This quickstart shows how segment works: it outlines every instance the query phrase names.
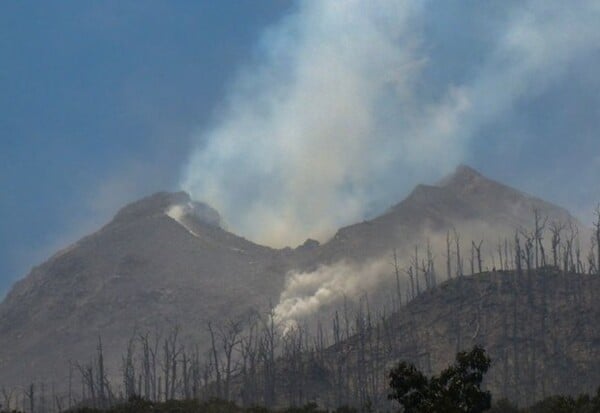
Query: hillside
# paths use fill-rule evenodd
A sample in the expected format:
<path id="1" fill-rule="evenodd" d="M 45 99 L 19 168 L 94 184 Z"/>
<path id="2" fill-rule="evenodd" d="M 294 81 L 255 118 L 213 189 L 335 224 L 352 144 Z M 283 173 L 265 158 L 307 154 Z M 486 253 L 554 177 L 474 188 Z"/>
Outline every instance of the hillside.
<path id="1" fill-rule="evenodd" d="M 507 398 L 524 406 L 554 394 L 578 395 L 583 392 L 594 394 L 600 383 L 600 304 L 597 298 L 600 293 L 600 275 L 565 274 L 550 267 L 520 274 L 514 271 L 488 272 L 450 280 L 420 295 L 398 312 L 391 314 L 369 313 L 365 310 L 350 315 L 349 338 L 343 315 L 338 322 L 340 339 L 333 338 L 334 343 L 328 347 L 320 347 L 318 338 L 305 337 L 308 332 L 296 331 L 284 341 L 294 343 L 300 336 L 310 344 L 302 357 L 288 350 L 279 361 L 277 385 L 274 393 L 279 395 L 278 405 L 291 403 L 298 405 L 315 400 L 320 406 L 333 407 L 348 404 L 359 408 L 370 405 L 380 410 L 387 410 L 387 371 L 399 360 L 409 361 L 428 374 L 437 373 L 450 364 L 458 351 L 471 349 L 476 344 L 484 347 L 493 361 L 485 380 L 485 387 L 491 391 L 495 399 Z"/>
<path id="2" fill-rule="evenodd" d="M 173 205 L 187 205 L 191 202 L 186 193 L 159 193 L 125 207 L 103 228 L 50 258 L 15 285 L 0 307 L 0 381 L 5 385 L 15 385 L 42 378 L 65 379 L 56 376 L 56 372 L 64 372 L 69 360 L 86 361 L 101 336 L 108 353 L 118 355 L 136 329 L 140 332 L 161 330 L 179 323 L 193 339 L 206 346 L 206 321 L 218 322 L 266 304 L 269 299 L 275 300 L 283 286 L 285 272 L 282 266 L 281 253 L 252 243 L 228 232 L 216 225 L 214 210 L 211 220 L 203 221 L 195 213 L 183 218 L 189 225 L 185 227 L 165 212 Z M 112 371 L 120 371 L 120 355 L 108 359 Z"/>
<path id="3" fill-rule="evenodd" d="M 484 240 L 485 268 L 494 267 L 489 258 L 500 238 L 513 238 L 517 226 L 530 227 L 534 208 L 551 221 L 576 222 L 565 210 L 486 178 L 471 168 L 461 166 L 450 176 L 436 185 L 420 185 L 404 200 L 376 218 L 340 229 L 332 239 L 322 244 L 309 240 L 303 246 L 278 250 L 255 244 L 224 229 L 219 213 L 205 204 L 192 201 L 186 193 L 159 193 L 125 206 L 104 227 L 56 254 L 16 284 L 0 306 L 0 386 L 19 386 L 42 381 L 64 383 L 68 361 L 87 361 L 96 348 L 98 337 L 102 338 L 108 370 L 116 377 L 121 369 L 121 357 L 130 337 L 149 332 L 167 332 L 175 325 L 181 326 L 184 343 L 197 345 L 201 354 L 209 349 L 208 321 L 218 324 L 255 312 L 264 312 L 271 302 L 276 307 L 287 299 L 297 308 L 305 308 L 302 314 L 291 314 L 286 320 L 302 322 L 304 318 L 329 318 L 346 298 L 354 306 L 367 293 L 375 305 L 386 305 L 390 293 L 395 294 L 396 283 L 390 258 L 394 249 L 398 251 L 402 274 L 401 286 L 405 300 L 409 289 L 406 271 L 410 265 L 409 255 L 415 246 L 430 241 L 435 251 L 438 281 L 446 278 L 441 270 L 447 230 L 456 229 L 466 251 L 473 240 Z M 457 259 L 452 258 L 451 273 L 458 273 Z M 328 266 L 334 266 L 333 279 Z M 331 326 L 324 331 L 331 336 Z M 300 280 L 295 286 L 290 280 Z"/>
<path id="4" fill-rule="evenodd" d="M 416 244 L 424 245 L 427 237 L 434 240 L 445 237 L 446 231 L 456 228 L 468 242 L 483 239 L 494 242 L 503 237 L 513 237 L 516 229 L 520 227 L 528 228 L 532 225 L 533 211 L 538 210 L 542 216 L 547 216 L 550 220 L 578 223 L 567 210 L 527 194 L 488 178 L 468 166 L 460 165 L 455 172 L 435 185 L 419 185 L 403 200 L 378 217 L 340 229 L 319 251 L 320 262 L 333 262 L 340 259 L 362 260 L 387 253 L 392 249 L 408 251 Z"/>

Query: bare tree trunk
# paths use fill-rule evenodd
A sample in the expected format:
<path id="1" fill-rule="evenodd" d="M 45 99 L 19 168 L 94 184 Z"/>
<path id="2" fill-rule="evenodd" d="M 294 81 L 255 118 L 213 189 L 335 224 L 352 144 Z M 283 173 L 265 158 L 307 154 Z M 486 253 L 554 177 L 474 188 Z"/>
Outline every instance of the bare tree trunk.
<path id="1" fill-rule="evenodd" d="M 215 334 L 211 322 L 208 322 L 208 328 L 211 338 L 212 353 L 213 359 L 216 378 L 215 387 L 216 385 L 216 398 L 222 398 L 221 387 L 221 381 L 220 362 L 219 358 L 215 338 Z"/>
<path id="2" fill-rule="evenodd" d="M 560 268 L 559 259 L 559 253 L 558 249 L 561 243 L 561 233 L 564 228 L 564 225 L 558 222 L 553 222 L 550 226 L 550 230 L 552 234 L 551 243 L 553 259 L 553 263 L 554 267 L 558 269 Z"/>
<path id="3" fill-rule="evenodd" d="M 225 400 L 229 400 L 230 382 L 234 369 L 232 365 L 232 357 L 233 351 L 240 342 L 238 337 L 242 329 L 242 323 L 239 321 L 235 322 L 230 320 L 226 328 L 221 330 L 221 340 L 225 358 L 225 379 L 223 389 L 223 396 Z"/>
<path id="4" fill-rule="evenodd" d="M 541 218 L 540 215 L 540 211 L 536 208 L 534 211 L 535 231 L 534 235 L 535 241 L 535 267 L 539 268 L 541 263 L 542 267 L 546 265 L 545 253 L 543 245 L 543 236 L 548 219 L 547 217 Z"/>
<path id="5" fill-rule="evenodd" d="M 33 383 L 31 383 L 28 388 L 26 392 L 26 396 L 28 401 L 29 407 L 29 412 L 31 413 L 35 413 L 35 387 Z"/>
<path id="6" fill-rule="evenodd" d="M 448 229 L 446 239 L 446 255 L 447 259 L 446 263 L 447 275 L 447 279 L 451 279 L 452 278 L 451 259 L 451 243 L 450 232 Z"/>
<path id="7" fill-rule="evenodd" d="M 457 277 L 462 277 L 464 273 L 463 270 L 463 264 L 461 256 L 460 245 L 460 238 L 456 230 L 454 228 L 454 236 L 456 249 L 457 265 Z"/>
<path id="8" fill-rule="evenodd" d="M 427 270 L 430 281 L 431 286 L 435 288 L 437 285 L 437 278 L 435 269 L 434 258 L 430 241 L 428 239 L 427 244 L 427 262 L 428 260 Z"/>
<path id="9" fill-rule="evenodd" d="M 11 404 L 13 396 L 14 391 L 13 389 L 9 390 L 8 390 L 3 385 L 2 390 L 3 401 L 3 406 L 2 406 L 6 412 L 10 412 L 11 410 Z"/>
<path id="10" fill-rule="evenodd" d="M 407 273 L 410 283 L 410 290 L 411 292 L 410 301 L 415 298 L 415 286 L 414 277 L 413 268 L 412 266 L 408 269 Z"/>
<path id="11" fill-rule="evenodd" d="M 596 256 L 596 261 L 595 259 L 596 264 L 597 274 L 600 275 L 600 204 L 597 205 L 595 212 L 596 220 L 594 224 L 595 230 L 596 247 L 597 251 Z"/>
<path id="12" fill-rule="evenodd" d="M 97 371 L 98 373 L 97 381 L 98 385 L 98 396 L 101 409 L 105 407 L 106 398 L 105 385 L 106 376 L 104 369 L 104 360 L 102 344 L 101 337 L 98 337 L 97 357 L 98 369 Z"/>
<path id="13" fill-rule="evenodd" d="M 472 242 L 471 248 L 470 265 L 471 275 L 474 275 L 475 273 L 475 245 L 473 240 Z"/>
<path id="14" fill-rule="evenodd" d="M 420 295 L 421 291 L 420 292 L 419 273 L 419 263 L 418 246 L 415 246 L 414 265 L 415 273 L 416 287 L 417 291 L 417 295 Z"/>
<path id="15" fill-rule="evenodd" d="M 397 304 L 396 309 L 399 310 L 402 304 L 401 288 L 400 279 L 400 270 L 398 262 L 397 252 L 394 248 L 393 255 L 393 259 L 394 269 L 396 280 L 396 286 Z"/>
<path id="16" fill-rule="evenodd" d="M 134 354 L 134 340 L 132 336 L 129 341 L 127 347 L 126 355 L 122 358 L 123 380 L 124 387 L 125 393 L 125 397 L 128 399 L 135 395 L 135 369 L 133 360 Z M 141 391 L 139 395 L 141 397 Z"/>
<path id="17" fill-rule="evenodd" d="M 515 235 L 515 261 L 517 274 L 518 276 L 522 276 L 522 272 L 521 251 L 520 240 L 518 232 L 518 230 Z"/>
<path id="18" fill-rule="evenodd" d="M 473 247 L 475 251 L 476 255 L 478 272 L 481 273 L 482 273 L 482 264 L 481 249 L 483 242 L 483 240 L 481 240 L 478 245 L 473 242 Z"/>

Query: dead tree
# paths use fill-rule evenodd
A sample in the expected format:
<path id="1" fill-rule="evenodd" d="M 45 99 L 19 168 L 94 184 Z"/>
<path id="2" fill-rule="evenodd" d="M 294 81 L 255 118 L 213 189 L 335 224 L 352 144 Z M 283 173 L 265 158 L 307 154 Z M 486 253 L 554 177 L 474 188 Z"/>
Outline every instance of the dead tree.
<path id="1" fill-rule="evenodd" d="M 596 206 L 595 215 L 596 219 L 594 225 L 594 230 L 596 250 L 596 261 L 595 259 L 596 264 L 597 274 L 600 275 L 600 203 Z"/>
<path id="2" fill-rule="evenodd" d="M 569 233 L 568 237 L 565 241 L 564 253 L 563 262 L 563 271 L 566 273 L 571 272 L 576 273 L 576 265 L 574 257 L 574 245 L 575 241 L 578 236 L 578 230 L 570 221 L 569 226 Z"/>
<path id="3" fill-rule="evenodd" d="M 450 230 L 447 231 L 446 240 L 446 261 L 447 279 L 451 279 L 452 278 L 451 259 L 451 243 Z"/>
<path id="4" fill-rule="evenodd" d="M 98 384 L 98 396 L 100 404 L 100 407 L 104 407 L 106 404 L 106 377 L 104 367 L 104 358 L 101 337 L 98 337 L 97 356 L 97 377 L 96 381 Z"/>
<path id="5" fill-rule="evenodd" d="M 208 383 L 213 383 L 213 363 L 210 359 L 214 356 L 212 350 L 208 351 L 203 364 L 202 374 L 204 387 L 204 400 L 208 399 L 212 397 L 216 397 L 214 393 L 210 392 L 212 391 L 211 386 L 208 386 Z"/>
<path id="6" fill-rule="evenodd" d="M 214 329 L 210 320 L 207 325 L 211 340 L 211 350 L 213 365 L 212 363 L 215 373 L 215 380 L 216 397 L 221 399 L 222 395 L 221 388 L 222 384 L 220 366 L 220 358 L 219 358 Z"/>
<path id="7" fill-rule="evenodd" d="M 191 397 L 191 387 L 192 365 L 192 361 L 186 352 L 184 347 L 182 347 L 181 356 L 182 394 L 185 400 L 189 400 Z"/>
<path id="8" fill-rule="evenodd" d="M 473 241 L 472 242 L 471 248 L 470 265 L 470 271 L 471 275 L 474 275 L 475 273 L 475 245 Z"/>
<path id="9" fill-rule="evenodd" d="M 29 407 L 29 412 L 31 413 L 35 413 L 35 387 L 33 383 L 31 383 L 28 387 L 25 393 L 25 395 L 27 399 Z"/>
<path id="10" fill-rule="evenodd" d="M 505 262 L 504 266 L 505 270 L 515 269 L 514 256 L 512 253 L 513 249 L 512 243 L 510 243 L 508 239 L 505 239 L 504 248 L 504 256 Z"/>
<path id="11" fill-rule="evenodd" d="M 593 235 L 591 239 L 590 250 L 588 254 L 587 261 L 588 259 L 588 272 L 590 275 L 594 274 L 598 274 L 598 270 L 596 258 L 596 252 L 597 246 L 596 235 Z"/>
<path id="12" fill-rule="evenodd" d="M 413 301 L 411 300 L 415 298 L 415 288 L 414 275 L 413 268 L 411 265 L 407 271 L 406 269 L 406 274 L 408 275 L 410 284 L 410 290 L 411 294 L 408 301 Z"/>
<path id="13" fill-rule="evenodd" d="M 161 339 L 160 333 L 157 330 L 151 343 L 149 332 L 139 336 L 139 338 L 142 348 L 142 370 L 143 376 L 145 397 L 150 400 L 154 401 L 158 401 L 160 397 L 162 389 L 159 390 L 158 386 L 157 361 L 159 354 L 159 347 Z M 138 388 L 140 384 L 138 383 Z"/>
<path id="14" fill-rule="evenodd" d="M 396 281 L 396 294 L 397 304 L 396 309 L 399 309 L 401 307 L 402 303 L 401 285 L 400 280 L 400 269 L 398 261 L 397 253 L 396 249 L 394 249 L 393 254 L 393 262 L 394 270 Z"/>
<path id="15" fill-rule="evenodd" d="M 258 392 L 257 380 L 258 360 L 258 344 L 257 325 L 254 319 L 250 324 L 246 335 L 241 338 L 240 348 L 242 359 L 242 364 L 241 373 L 243 385 L 242 386 L 242 402 L 244 406 L 256 405 L 258 402 L 256 395 Z"/>
<path id="16" fill-rule="evenodd" d="M 414 248 L 415 253 L 411 261 L 412 263 L 412 267 L 410 268 L 414 268 L 414 275 L 416 286 L 416 291 L 417 297 L 421 292 L 419 280 L 419 255 L 418 246 L 415 246 L 415 250 Z"/>
<path id="17" fill-rule="evenodd" d="M 429 240 L 427 240 L 427 273 L 429 281 L 429 285 L 432 287 L 436 287 L 437 283 L 437 278 L 435 268 L 435 258 L 432 249 L 431 244 Z"/>
<path id="18" fill-rule="evenodd" d="M 581 246 L 579 237 L 577 237 L 575 241 L 575 247 L 576 271 L 579 275 L 585 273 L 585 267 L 581 259 Z"/>
<path id="19" fill-rule="evenodd" d="M 545 252 L 543 244 L 543 237 L 545 229 L 548 219 L 548 217 L 541 218 L 539 209 L 535 208 L 534 211 L 534 218 L 535 228 L 534 232 L 535 244 L 535 267 L 539 268 L 541 263 L 542 268 L 546 265 L 546 261 Z"/>
<path id="20" fill-rule="evenodd" d="M 477 261 L 477 266 L 479 274 L 480 273 L 482 273 L 482 265 L 481 248 L 483 243 L 483 239 L 477 244 L 474 243 L 476 242 L 472 242 L 472 247 L 475 253 Z"/>
<path id="21" fill-rule="evenodd" d="M 229 400 L 229 395 L 231 378 L 234 372 L 235 368 L 232 363 L 232 357 L 234 349 L 240 344 L 239 336 L 242 330 L 242 321 L 234 321 L 230 320 L 225 327 L 220 329 L 221 343 L 225 360 L 224 370 L 223 372 L 225 376 L 223 391 L 223 397 L 225 400 Z"/>
<path id="22" fill-rule="evenodd" d="M 68 386 L 68 390 L 67 399 L 68 406 L 67 406 L 69 410 L 72 408 L 73 404 L 73 391 L 72 387 L 73 373 L 73 365 L 70 359 L 69 361 L 69 365 Z"/>
<path id="23" fill-rule="evenodd" d="M 126 355 L 122 359 L 122 367 L 123 381 L 125 396 L 128 399 L 135 395 L 135 377 L 134 354 L 134 338 L 132 337 L 128 342 L 127 346 Z M 141 396 L 141 391 L 139 395 Z"/>
<path id="24" fill-rule="evenodd" d="M 7 388 L 3 386 L 2 389 L 3 405 L 2 407 L 5 411 L 10 412 L 11 410 L 11 405 L 14 392 L 14 388 L 9 390 Z"/>
<path id="25" fill-rule="evenodd" d="M 87 393 L 87 397 L 91 399 L 92 407 L 97 407 L 96 390 L 94 369 L 91 363 L 87 365 L 83 366 L 78 363 L 76 365 L 81 375 L 82 381 L 82 397 L 85 398 Z"/>
<path id="26" fill-rule="evenodd" d="M 514 256 L 517 275 L 520 276 L 522 275 L 522 254 L 520 240 L 519 233 L 520 232 L 516 231 L 515 236 L 515 252 Z"/>
<path id="27" fill-rule="evenodd" d="M 457 262 L 456 267 L 457 265 L 456 271 L 457 269 L 456 276 L 461 278 L 464 274 L 463 269 L 463 264 L 461 256 L 460 243 L 460 239 L 459 235 L 456 230 L 455 228 L 454 231 L 454 236 L 456 251 L 456 258 Z"/>
<path id="28" fill-rule="evenodd" d="M 552 234 L 551 243 L 553 258 L 553 266 L 558 269 L 560 266 L 559 262 L 560 258 L 559 259 L 560 254 L 559 250 L 561 243 L 561 233 L 564 228 L 564 224 L 557 222 L 552 222 L 550 225 L 550 230 Z"/>
<path id="29" fill-rule="evenodd" d="M 534 265 L 535 245 L 535 233 L 530 233 L 524 229 L 521 229 L 521 234 L 524 240 L 524 249 L 522 252 L 525 262 L 528 274 L 530 274 L 532 269 Z"/>
<path id="30" fill-rule="evenodd" d="M 199 392 L 201 384 L 201 375 L 200 358 L 200 354 L 198 345 L 196 344 L 194 348 L 192 363 L 192 396 L 195 401 L 199 398 Z"/>
<path id="31" fill-rule="evenodd" d="M 275 387 L 276 383 L 275 356 L 276 349 L 278 342 L 278 333 L 275 321 L 275 314 L 274 307 L 271 305 L 269 310 L 263 323 L 263 333 L 260 347 L 261 349 L 260 353 L 263 361 L 264 381 L 264 402 L 267 407 L 271 407 L 274 405 L 276 397 Z"/>
<path id="32" fill-rule="evenodd" d="M 149 333 L 147 333 L 139 336 L 139 340 L 141 344 L 142 348 L 142 360 L 141 365 L 143 376 L 144 395 L 147 399 L 155 401 L 155 397 L 152 389 L 156 386 L 153 386 L 153 381 L 151 365 L 151 349 L 149 337 Z"/>
<path id="33" fill-rule="evenodd" d="M 503 253 L 502 243 L 500 240 L 497 247 L 497 249 L 499 260 L 499 267 L 500 271 L 504 271 L 505 267 L 504 268 Z"/>
<path id="34" fill-rule="evenodd" d="M 163 342 L 163 357 L 162 368 L 164 380 L 164 392 L 165 400 L 174 399 L 175 397 L 177 382 L 177 375 L 178 359 L 181 349 L 178 343 L 178 337 L 180 328 L 177 324 Z"/>

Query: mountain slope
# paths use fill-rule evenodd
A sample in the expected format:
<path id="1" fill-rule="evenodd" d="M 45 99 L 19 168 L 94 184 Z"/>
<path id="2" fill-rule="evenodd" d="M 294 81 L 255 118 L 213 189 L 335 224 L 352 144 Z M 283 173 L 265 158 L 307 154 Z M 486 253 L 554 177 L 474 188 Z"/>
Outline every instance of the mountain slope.
<path id="1" fill-rule="evenodd" d="M 40 379 L 64 379 L 55 372 L 64 373 L 68 360 L 85 361 L 95 351 L 98 335 L 102 338 L 110 371 L 119 372 L 120 355 L 132 333 L 169 329 L 178 323 L 189 340 L 199 344 L 201 350 L 206 349 L 209 340 L 205 327 L 208 321 L 220 322 L 280 302 L 285 296 L 293 300 L 304 297 L 318 304 L 318 292 L 325 280 L 312 276 L 313 285 L 292 291 L 285 277 L 290 271 L 307 272 L 321 266 L 348 260 L 351 265 L 385 259 L 379 271 L 388 275 L 380 277 L 360 268 L 338 275 L 328 305 L 333 306 L 338 298 L 395 291 L 390 258 L 391 250 L 398 249 L 403 267 L 408 267 L 408 255 L 416 243 L 423 245 L 428 238 L 440 259 L 446 230 L 457 228 L 467 248 L 472 240 L 484 239 L 488 254 L 500 237 L 512 237 L 517 226 L 530 226 L 533 208 L 553 220 L 574 221 L 567 211 L 488 179 L 464 165 L 451 176 L 436 185 L 419 185 L 406 199 L 375 219 L 340 229 L 334 237 L 323 245 L 310 241 L 295 249 L 276 250 L 256 244 L 223 230 L 218 212 L 204 204 L 193 202 L 186 193 L 159 193 L 126 206 L 103 228 L 55 255 L 17 283 L 0 306 L 0 384 L 17 385 Z M 319 303 L 311 314 L 323 310 Z M 345 284 L 356 286 L 352 291 Z"/>
<path id="2" fill-rule="evenodd" d="M 419 296 L 396 313 L 370 328 L 367 326 L 349 339 L 329 348 L 325 364 L 333 367 L 340 361 L 339 352 L 345 354 L 343 365 L 349 370 L 348 376 L 360 380 L 362 370 L 363 381 L 376 380 L 377 391 L 369 393 L 371 388 L 361 389 L 355 394 L 353 404 L 361 406 L 370 398 L 385 404 L 387 369 L 399 360 L 411 361 L 427 374 L 437 373 L 453 362 L 456 352 L 469 349 L 476 345 L 483 346 L 492 360 L 492 367 L 486 376 L 485 385 L 497 399 L 505 397 L 522 405 L 528 405 L 549 395 L 562 394 L 595 393 L 600 382 L 600 328 L 596 320 L 600 319 L 600 277 L 596 275 L 568 274 L 549 268 L 519 274 L 513 271 L 488 272 L 451 280 L 434 289 Z M 329 383 L 338 383 L 334 368 L 329 374 Z M 329 396 L 333 397 L 335 389 L 329 387 Z M 317 384 L 323 390 L 321 380 Z"/>
<path id="3" fill-rule="evenodd" d="M 313 346 L 301 358 L 289 352 L 278 361 L 275 394 L 280 395 L 275 405 L 284 406 L 291 402 L 301 405 L 312 400 L 329 409 L 348 404 L 359 409 L 369 406 L 376 411 L 388 411 L 394 408 L 387 399 L 389 370 L 399 361 L 408 361 L 429 376 L 437 374 L 453 362 L 457 352 L 472 349 L 474 345 L 483 346 L 493 362 L 485 377 L 484 384 L 496 400 L 507 398 L 524 407 L 551 395 L 595 393 L 600 382 L 600 328 L 597 321 L 600 317 L 600 276 L 594 275 L 564 273 L 548 267 L 528 272 L 504 271 L 488 272 L 452 279 L 419 296 L 396 312 L 388 315 L 368 313 L 364 309 L 351 315 L 350 327 L 346 327 L 342 318 L 339 335 L 343 338 L 324 350 Z M 352 331 L 346 339 L 347 328 Z"/>
<path id="4" fill-rule="evenodd" d="M 331 262 L 341 259 L 363 260 L 387 253 L 394 249 L 401 251 L 410 249 L 417 243 L 425 244 L 427 238 L 443 237 L 446 231 L 453 228 L 459 232 L 470 247 L 471 239 L 476 241 L 487 237 L 487 241 L 494 242 L 503 237 L 512 237 L 516 229 L 520 227 L 529 228 L 533 223 L 533 212 L 536 208 L 542 216 L 547 216 L 550 221 L 572 222 L 578 226 L 577 220 L 564 209 L 487 178 L 468 166 L 460 165 L 454 173 L 436 185 L 418 185 L 406 199 L 390 208 L 387 212 L 371 220 L 356 224 L 339 230 L 334 237 L 319 250 L 319 255 L 322 261 Z"/>
<path id="5" fill-rule="evenodd" d="M 280 252 L 253 244 L 216 226 L 214 212 L 211 220 L 203 221 L 193 214 L 183 215 L 180 220 L 189 224 L 185 226 L 166 214 L 173 205 L 190 208 L 191 202 L 187 194 L 159 193 L 123 208 L 111 222 L 94 234 L 83 239 L 32 270 L 29 276 L 17 283 L 0 307 L 0 377 L 5 382 L 15 380 L 30 380 L 34 377 L 51 377 L 55 371 L 64 371 L 68 360 L 86 360 L 95 347 L 98 336 L 102 336 L 107 353 L 121 351 L 136 328 L 140 331 L 153 330 L 178 323 L 204 343 L 206 322 L 223 320 L 276 299 L 284 283 Z M 197 203 L 194 210 L 210 211 Z"/>

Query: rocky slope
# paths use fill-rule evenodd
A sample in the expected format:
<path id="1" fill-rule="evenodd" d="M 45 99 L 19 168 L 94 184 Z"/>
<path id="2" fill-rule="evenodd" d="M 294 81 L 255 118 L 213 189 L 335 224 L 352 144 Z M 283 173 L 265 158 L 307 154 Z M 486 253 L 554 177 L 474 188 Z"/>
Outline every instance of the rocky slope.
<path id="1" fill-rule="evenodd" d="M 490 239 L 494 242 L 503 237 L 513 237 L 515 229 L 520 227 L 529 228 L 533 225 L 533 211 L 537 209 L 541 216 L 546 216 L 551 221 L 572 222 L 578 226 L 577 221 L 564 209 L 485 177 L 470 167 L 461 164 L 454 173 L 435 185 L 418 185 L 406 199 L 391 207 L 388 211 L 374 219 L 353 225 L 339 230 L 333 238 L 322 246 L 318 254 L 320 262 L 332 262 L 342 258 L 360 260 L 380 255 L 393 249 L 404 250 L 410 249 L 417 243 L 425 244 L 426 238 L 437 240 L 444 237 L 447 230 L 456 228 L 469 246 L 471 240 Z"/>
<path id="2" fill-rule="evenodd" d="M 388 411 L 392 407 L 387 400 L 388 387 L 387 372 L 399 361 L 409 361 L 428 375 L 436 374 L 452 363 L 457 352 L 470 349 L 475 345 L 484 346 L 493 363 L 483 383 L 496 399 L 507 398 L 523 407 L 551 395 L 562 394 L 577 395 L 584 392 L 594 395 L 600 383 L 600 302 L 597 298 L 600 293 L 600 275 L 565 274 L 550 267 L 520 274 L 514 271 L 488 272 L 450 280 L 438 287 L 420 295 L 399 311 L 384 317 L 373 314 L 352 315 L 351 326 L 353 335 L 321 351 L 311 351 L 303 359 L 284 358 L 279 361 L 278 369 L 280 376 L 275 394 L 280 395 L 279 404 L 284 405 L 290 401 L 300 404 L 313 400 L 322 406 L 333 407 L 349 404 L 358 408 L 373 407 L 378 411 Z"/>
<path id="3" fill-rule="evenodd" d="M 122 353 L 130 336 L 135 332 L 163 330 L 175 324 L 181 325 L 187 340 L 197 342 L 203 350 L 208 342 L 206 321 L 219 322 L 278 302 L 283 291 L 287 290 L 286 277 L 289 271 L 307 271 L 343 260 L 357 263 L 389 257 L 393 248 L 404 254 L 427 238 L 440 245 L 448 228 L 458 228 L 469 246 L 471 239 L 485 239 L 490 246 L 507 234 L 513 234 L 516 226 L 531 225 L 532 210 L 536 208 L 553 220 L 572 220 L 567 211 L 488 179 L 464 165 L 438 185 L 417 187 L 407 198 L 377 218 L 341 229 L 332 239 L 322 245 L 311 241 L 295 249 L 276 250 L 255 244 L 222 229 L 218 212 L 203 204 L 192 202 L 186 193 L 159 193 L 126 206 L 103 228 L 53 256 L 16 284 L 0 306 L 0 385 L 22 385 L 35 380 L 63 381 L 68 360 L 88 360 L 101 335 L 110 371 L 119 371 Z M 388 291 L 389 278 L 369 284 L 369 288 Z M 391 266 L 384 269 L 391 274 Z"/>
<path id="4" fill-rule="evenodd" d="M 202 204 L 192 204 L 186 193 L 159 193 L 125 207 L 103 228 L 52 257 L 15 285 L 0 307 L 0 378 L 3 384 L 23 384 L 30 380 L 54 376 L 56 372 L 65 373 L 68 360 L 86 361 L 94 351 L 98 338 L 102 337 L 107 354 L 116 355 L 109 360 L 112 371 L 119 371 L 118 363 L 126 342 L 134 332 L 153 331 L 180 323 L 184 331 L 202 344 L 206 343 L 206 322 L 224 320 L 277 299 L 284 282 L 284 272 L 281 252 L 259 246 L 225 231 L 218 226 L 218 214 Z M 180 207 L 180 211 L 169 210 L 175 205 Z"/>

